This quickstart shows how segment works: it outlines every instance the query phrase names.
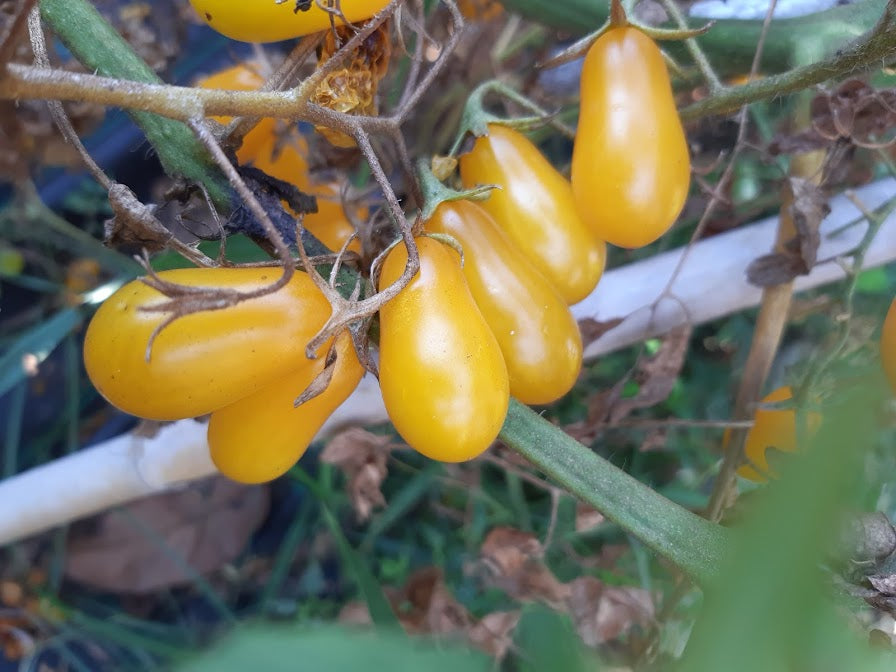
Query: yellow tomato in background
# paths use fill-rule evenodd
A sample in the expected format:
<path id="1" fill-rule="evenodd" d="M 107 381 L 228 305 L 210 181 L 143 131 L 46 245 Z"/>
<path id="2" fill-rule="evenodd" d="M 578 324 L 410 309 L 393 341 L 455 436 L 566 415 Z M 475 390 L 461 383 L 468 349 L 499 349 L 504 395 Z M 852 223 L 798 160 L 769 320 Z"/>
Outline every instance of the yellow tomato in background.
<path id="1" fill-rule="evenodd" d="M 259 69 L 250 63 L 231 66 L 197 81 L 197 86 L 208 89 L 243 91 L 249 91 L 256 90 L 264 84 L 265 79 L 259 73 Z M 242 142 L 236 154 L 238 161 L 242 164 L 254 161 L 264 152 L 277 132 L 277 121 L 272 118 L 262 118 L 249 132 L 244 135 Z M 211 118 L 224 125 L 231 121 L 232 117 L 214 115 Z"/>
<path id="2" fill-rule="evenodd" d="M 211 413 L 207 432 L 211 458 L 221 473 L 236 481 L 246 483 L 261 483 L 275 479 L 290 469 L 303 454 L 325 421 L 354 390 L 363 376 L 364 370 L 356 355 L 350 334 L 344 330 L 336 340 L 336 361 L 329 385 L 322 393 L 294 408 L 294 401 L 323 370 L 331 340 L 318 351 L 318 358 L 276 380 L 255 393 Z"/>
<path id="3" fill-rule="evenodd" d="M 680 213 L 688 194 L 690 179 L 690 161 L 686 137 L 675 105 L 667 68 L 660 50 L 652 39 L 634 27 L 617 27 L 609 30 L 593 44 L 586 55 L 581 76 L 580 117 L 574 145 L 571 180 L 578 212 L 594 235 L 612 244 L 627 248 L 637 248 L 653 242 L 670 228 Z"/>
<path id="4" fill-rule="evenodd" d="M 140 310 L 166 302 L 168 298 L 138 279 L 120 288 L 100 306 L 87 328 L 84 345 L 84 360 L 87 373 L 99 392 L 113 405 L 132 415 L 157 420 L 173 420 L 207 414 L 257 391 L 293 369 L 307 366 L 304 347 L 328 319 L 332 309 L 324 296 L 305 273 L 295 272 L 288 284 L 276 292 L 222 309 L 197 312 L 177 319 L 157 333 L 148 362 L 145 356 L 151 334 L 169 314 Z M 251 291 L 272 283 L 282 272 L 278 267 L 264 268 L 189 268 L 160 272 L 159 279 L 191 287 L 203 287 Z"/>
<path id="5" fill-rule="evenodd" d="M 263 43 L 280 41 L 307 35 L 329 29 L 332 21 L 336 26 L 345 25 L 346 21 L 354 23 L 370 18 L 388 4 L 388 0 L 342 0 L 338 3 L 318 0 L 297 0 L 190 0 L 192 6 L 203 20 L 216 31 L 232 39 L 247 42 Z M 332 8 L 331 13 L 321 7 Z M 341 15 L 335 11 L 337 6 Z"/>
<path id="6" fill-rule="evenodd" d="M 449 234 L 459 242 L 464 251 L 463 272 L 476 303 L 498 341 L 507 367 L 511 394 L 525 404 L 545 404 L 556 400 L 568 392 L 576 381 L 582 364 L 582 343 L 578 326 L 563 298 L 510 241 L 490 216 L 476 203 L 469 201 L 447 201 L 438 206 L 426 226 L 429 232 Z"/>
<path id="7" fill-rule="evenodd" d="M 887 313 L 882 329 L 880 346 L 881 350 L 881 358 L 884 371 L 889 380 L 892 388 L 896 393 L 896 299 L 894 299 Z"/>
<path id="8" fill-rule="evenodd" d="M 475 458 L 491 445 L 503 424 L 509 404 L 508 374 L 499 345 L 476 305 L 461 271 L 459 255 L 455 251 L 432 238 L 421 237 L 416 240 L 420 254 L 420 270 L 407 287 L 380 309 L 380 384 L 386 409 L 397 431 L 410 446 L 430 458 L 447 462 L 459 462 Z M 406 248 L 400 243 L 387 254 L 378 283 L 381 290 L 395 282 L 403 273 L 407 260 Z"/>
<path id="9" fill-rule="evenodd" d="M 552 284 L 570 305 L 586 297 L 597 285 L 605 266 L 605 244 L 589 232 L 577 212 L 570 184 L 523 134 L 506 126 L 489 124 L 489 134 L 476 139 L 473 149 L 459 158 L 462 182 L 467 189 L 481 183 L 499 185 L 480 205 L 487 211 L 528 259 Z"/>
<path id="10" fill-rule="evenodd" d="M 768 409 L 758 408 L 754 416 L 754 425 L 749 431 L 745 440 L 744 455 L 750 461 L 739 467 L 737 474 L 752 481 L 763 482 L 769 477 L 776 475 L 768 463 L 767 454 L 768 449 L 789 453 L 797 452 L 797 418 L 795 409 Z M 791 387 L 785 386 L 775 390 L 762 399 L 760 403 L 768 404 L 787 401 L 793 398 Z M 808 423 L 810 431 L 817 429 L 821 419 L 819 413 L 808 413 Z"/>

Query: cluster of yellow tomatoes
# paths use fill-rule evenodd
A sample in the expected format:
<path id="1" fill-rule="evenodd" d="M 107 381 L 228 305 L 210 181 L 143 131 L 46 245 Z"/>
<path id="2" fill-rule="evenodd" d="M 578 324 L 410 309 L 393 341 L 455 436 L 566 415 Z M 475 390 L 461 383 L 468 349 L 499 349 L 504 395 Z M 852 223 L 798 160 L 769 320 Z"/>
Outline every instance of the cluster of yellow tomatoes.
<path id="1" fill-rule="evenodd" d="M 394 426 L 411 447 L 437 460 L 460 461 L 476 457 L 494 441 L 503 423 L 511 395 L 531 405 L 553 402 L 570 390 L 582 364 L 582 339 L 568 306 L 586 297 L 596 287 L 605 265 L 605 240 L 630 248 L 650 243 L 668 229 L 681 210 L 689 185 L 689 159 L 664 62 L 656 45 L 637 29 L 611 28 L 590 50 L 583 75 L 582 118 L 573 156 L 572 182 L 563 177 L 521 132 L 494 122 L 459 161 L 463 186 L 496 185 L 488 198 L 480 202 L 451 198 L 435 200 L 417 240 L 421 269 L 406 288 L 380 310 L 379 371 L 384 403 Z M 85 367 L 98 390 L 113 404 L 134 415 L 162 421 L 210 414 L 208 437 L 212 459 L 222 473 L 242 482 L 261 482 L 280 476 L 299 458 L 323 422 L 359 383 L 363 370 L 347 331 L 308 360 L 303 348 L 328 319 L 332 308 L 306 273 L 296 272 L 281 290 L 214 310 L 191 313 L 169 322 L 171 307 L 157 283 L 250 292 L 271 283 L 280 271 L 274 268 L 179 269 L 159 274 L 155 282 L 133 281 L 105 301 L 90 324 L 85 339 Z M 318 213 L 303 215 L 303 225 L 331 249 L 340 249 L 355 230 L 338 197 L 340 184 L 312 181 L 305 158 L 306 142 L 294 129 L 263 118 L 243 139 L 235 158 L 318 197 Z M 209 25 L 235 39 L 263 42 L 295 37 L 371 16 L 387 3 L 342 0 L 337 16 L 316 2 L 256 2 L 250 11 L 238 0 L 191 0 Z M 264 80 L 252 66 L 239 65 L 205 79 L 199 86 L 236 90 L 255 90 Z M 395 283 L 406 267 L 407 249 L 399 243 L 386 255 L 379 272 L 379 289 Z M 335 353 L 335 363 L 324 392 L 296 406 L 297 397 L 319 377 Z M 648 170 L 630 160 L 640 142 L 654 165 Z M 440 240 L 436 234 L 452 237 L 464 253 Z M 626 126 L 617 117 L 634 118 Z"/>

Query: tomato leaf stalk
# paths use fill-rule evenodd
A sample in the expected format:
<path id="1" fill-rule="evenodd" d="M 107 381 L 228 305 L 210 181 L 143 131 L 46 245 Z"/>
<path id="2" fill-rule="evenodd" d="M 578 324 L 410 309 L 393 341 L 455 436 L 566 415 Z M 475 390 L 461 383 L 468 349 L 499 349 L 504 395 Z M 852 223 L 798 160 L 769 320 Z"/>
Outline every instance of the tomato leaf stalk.
<path id="1" fill-rule="evenodd" d="M 699 584 L 704 585 L 714 580 L 731 544 L 731 533 L 723 527 L 712 523 L 681 507 L 608 462 L 527 407 L 512 398 L 499 439 L 530 461 L 540 470 L 570 492 L 596 508 L 609 519 L 639 539 L 655 552 L 671 561 Z"/>
<path id="2" fill-rule="evenodd" d="M 87 69 L 100 75 L 134 81 L 155 84 L 162 83 L 157 75 L 132 49 L 87 0 L 40 0 L 41 17 L 66 46 Z M 130 115 L 143 131 L 157 153 L 166 173 L 174 177 L 181 176 L 204 186 L 218 207 L 230 209 L 230 191 L 223 176 L 214 167 L 208 154 L 186 124 L 145 112 L 131 110 Z"/>

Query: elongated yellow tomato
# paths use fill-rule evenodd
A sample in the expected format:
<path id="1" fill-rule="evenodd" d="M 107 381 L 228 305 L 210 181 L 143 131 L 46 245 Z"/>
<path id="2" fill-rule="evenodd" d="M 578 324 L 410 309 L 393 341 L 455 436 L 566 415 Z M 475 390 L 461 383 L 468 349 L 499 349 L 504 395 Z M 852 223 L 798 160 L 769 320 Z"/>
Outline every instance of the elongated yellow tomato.
<path id="1" fill-rule="evenodd" d="M 468 201 L 442 202 L 427 223 L 427 229 L 432 232 L 449 234 L 459 241 L 464 251 L 463 272 L 475 301 L 499 343 L 507 367 L 511 395 L 528 404 L 545 404 L 556 400 L 568 392 L 577 379 L 582 363 L 582 343 L 578 326 L 563 298 L 510 241 L 490 216 L 476 203 Z"/>
<path id="2" fill-rule="evenodd" d="M 885 373 L 888 378 L 892 388 L 896 393 L 896 299 L 894 299 L 890 307 L 884 322 L 881 337 L 881 356 L 883 368 Z"/>
<path id="3" fill-rule="evenodd" d="M 634 27 L 611 28 L 593 44 L 586 55 L 581 76 L 581 97 L 579 123 L 574 145 L 571 180 L 579 213 L 595 235 L 619 247 L 636 248 L 653 242 L 669 229 L 682 210 L 689 189 L 690 163 L 686 138 L 675 105 L 667 69 L 662 54 L 652 39 Z"/>
<path id="4" fill-rule="evenodd" d="M 324 422 L 358 385 L 364 371 L 356 355 L 350 334 L 346 330 L 336 340 L 337 358 L 329 385 L 321 394 L 294 408 L 294 401 L 323 370 L 329 343 L 320 349 L 318 358 L 284 376 L 253 394 L 211 413 L 207 433 L 212 461 L 223 474 L 236 481 L 247 483 L 260 483 L 275 479 L 292 467 L 305 451 Z"/>
<path id="5" fill-rule="evenodd" d="M 167 298 L 138 279 L 124 285 L 101 305 L 90 323 L 85 336 L 84 359 L 88 375 L 98 390 L 109 402 L 128 413 L 155 420 L 173 420 L 207 414 L 259 390 L 291 370 L 308 365 L 303 349 L 330 316 L 330 304 L 305 273 L 296 272 L 288 284 L 277 292 L 242 302 L 224 309 L 194 313 L 177 319 L 159 332 L 147 363 L 145 355 L 150 335 L 168 314 L 139 310 L 166 302 Z M 160 279 L 194 287 L 212 287 L 250 291 L 272 283 L 281 273 L 279 268 L 191 268 L 159 272 Z"/>
<path id="6" fill-rule="evenodd" d="M 768 409 L 758 408 L 754 416 L 754 424 L 747 435 L 744 446 L 744 454 L 749 462 L 739 467 L 737 474 L 752 481 L 762 482 L 775 475 L 768 462 L 767 453 L 769 449 L 790 453 L 797 452 L 797 421 L 795 409 Z M 785 386 L 775 390 L 762 399 L 762 403 L 784 402 L 792 398 L 791 387 Z M 808 418 L 809 429 L 814 431 L 820 423 L 822 417 L 817 413 L 809 413 Z"/>
<path id="7" fill-rule="evenodd" d="M 422 237 L 417 239 L 420 255 L 420 270 L 407 287 L 380 310 L 380 383 L 386 410 L 399 433 L 410 446 L 430 458 L 447 462 L 458 462 L 471 459 L 485 451 L 496 437 L 504 421 L 509 403 L 508 375 L 498 343 L 478 309 L 464 279 L 457 252 L 433 239 Z M 407 251 L 400 243 L 385 258 L 379 283 L 382 289 L 401 277 L 407 261 Z"/>
<path id="8" fill-rule="evenodd" d="M 332 19 L 336 26 L 345 25 L 345 21 L 354 23 L 370 18 L 388 4 L 388 0 L 342 0 L 338 3 L 326 0 L 190 0 L 193 7 L 209 26 L 225 36 L 239 41 L 261 43 L 280 41 L 319 32 L 330 28 Z M 338 6 L 342 16 L 334 12 Z M 326 11 L 323 7 L 331 8 L 334 13 Z"/>
<path id="9" fill-rule="evenodd" d="M 574 303 L 586 297 L 598 283 L 605 265 L 605 244 L 590 234 L 577 213 L 570 184 L 523 134 L 505 126 L 490 123 L 488 135 L 477 138 L 472 150 L 460 157 L 460 171 L 463 184 L 467 188 L 480 184 L 494 184 L 499 186 L 481 204 L 537 269 L 553 284 L 568 303 Z"/>

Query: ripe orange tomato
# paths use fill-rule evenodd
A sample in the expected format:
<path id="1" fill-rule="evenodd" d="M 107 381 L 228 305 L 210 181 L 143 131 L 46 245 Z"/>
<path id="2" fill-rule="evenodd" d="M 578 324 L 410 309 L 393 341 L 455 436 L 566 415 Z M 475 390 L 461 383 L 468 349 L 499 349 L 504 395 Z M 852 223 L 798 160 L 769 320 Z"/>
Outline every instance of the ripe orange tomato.
<path id="1" fill-rule="evenodd" d="M 285 287 L 274 293 L 246 301 L 224 309 L 194 313 L 177 319 L 157 334 L 148 363 L 144 357 L 151 333 L 168 315 L 139 309 L 166 302 L 167 298 L 138 279 L 123 286 L 102 304 L 89 324 L 85 337 L 84 360 L 88 375 L 100 393 L 115 406 L 135 416 L 158 420 L 173 420 L 207 414 L 259 390 L 291 370 L 307 366 L 304 348 L 332 313 L 328 302 L 306 273 L 296 272 Z M 279 268 L 189 268 L 159 272 L 160 279 L 194 287 L 217 287 L 248 291 L 272 283 L 281 272 Z"/>
<path id="2" fill-rule="evenodd" d="M 508 373 L 498 343 L 482 316 L 467 286 L 455 251 L 432 238 L 417 238 L 420 255 L 420 270 L 407 287 L 380 309 L 380 383 L 385 407 L 397 431 L 410 446 L 430 458 L 447 462 L 458 462 L 474 458 L 486 450 L 496 437 L 504 421 L 509 403 Z M 398 280 L 405 268 L 408 253 L 403 245 L 399 244 L 386 255 L 378 285 L 383 288 Z"/>
<path id="3" fill-rule="evenodd" d="M 321 394 L 294 408 L 294 401 L 323 369 L 331 340 L 320 349 L 318 358 L 289 373 L 251 395 L 213 412 L 210 417 L 207 434 L 212 461 L 223 474 L 236 481 L 244 483 L 260 483 L 272 480 L 282 475 L 299 460 L 325 421 L 357 386 L 364 372 L 355 352 L 350 335 L 346 330 L 336 340 L 337 361 L 329 385 Z"/>
<path id="4" fill-rule="evenodd" d="M 636 248 L 652 243 L 670 228 L 682 210 L 688 193 L 690 178 L 690 160 L 684 131 L 676 109 L 667 69 L 661 52 L 652 39 L 634 27 L 617 27 L 609 30 L 592 45 L 586 56 L 581 76 L 581 97 L 579 123 L 574 146 L 571 179 L 579 214 L 596 236 L 619 247 Z"/>
<path id="5" fill-rule="evenodd" d="M 215 73 L 198 81 L 196 85 L 202 88 L 241 91 L 249 91 L 256 90 L 264 84 L 264 79 L 252 64 L 238 64 Z M 263 118 L 249 132 L 244 135 L 242 142 L 236 154 L 239 163 L 244 164 L 255 160 L 266 151 L 277 131 L 277 120 L 270 118 Z M 211 118 L 224 125 L 231 121 L 232 117 L 214 115 Z"/>
<path id="6" fill-rule="evenodd" d="M 792 453 L 797 451 L 797 421 L 795 409 L 768 409 L 758 408 L 754 416 L 754 424 L 747 435 L 744 446 L 744 455 L 749 461 L 737 469 L 737 474 L 752 481 L 761 482 L 766 481 L 769 476 L 776 476 L 767 461 L 767 450 L 772 449 L 783 452 Z M 792 398 L 791 387 L 785 386 L 775 390 L 762 399 L 762 403 L 784 402 Z M 820 414 L 809 412 L 808 419 L 809 430 L 817 429 L 820 422 Z"/>
<path id="7" fill-rule="evenodd" d="M 464 251 L 463 272 L 476 303 L 499 343 L 508 372 L 511 395 L 527 404 L 545 404 L 556 400 L 568 392 L 577 379 L 582 363 L 582 343 L 578 326 L 563 298 L 510 241 L 490 216 L 477 203 L 462 200 L 442 202 L 428 221 L 426 227 L 430 232 L 449 234 L 459 241 Z"/>
<path id="8" fill-rule="evenodd" d="M 553 285 L 570 305 L 586 297 L 598 283 L 605 265 L 605 245 L 588 231 L 577 213 L 570 184 L 523 134 L 506 126 L 489 124 L 489 134 L 476 139 L 473 149 L 459 158 L 462 183 L 468 188 L 480 184 L 495 184 L 501 188 L 492 191 L 488 198 L 480 203 L 530 261 Z"/>
<path id="9" fill-rule="evenodd" d="M 329 29 L 332 21 L 337 26 L 345 25 L 345 21 L 355 23 L 370 18 L 388 4 L 388 0 L 342 0 L 338 3 L 325 0 L 288 0 L 281 2 L 274 0 L 190 0 L 192 6 L 208 25 L 223 35 L 239 41 L 260 43 L 275 42 L 302 36 Z M 323 7 L 331 8 L 334 12 L 338 8 L 341 14 L 328 12 Z"/>
<path id="10" fill-rule="evenodd" d="M 892 388 L 896 393 L 896 299 L 894 299 L 889 309 L 883 325 L 881 337 L 881 358 L 884 371 L 890 382 Z"/>

